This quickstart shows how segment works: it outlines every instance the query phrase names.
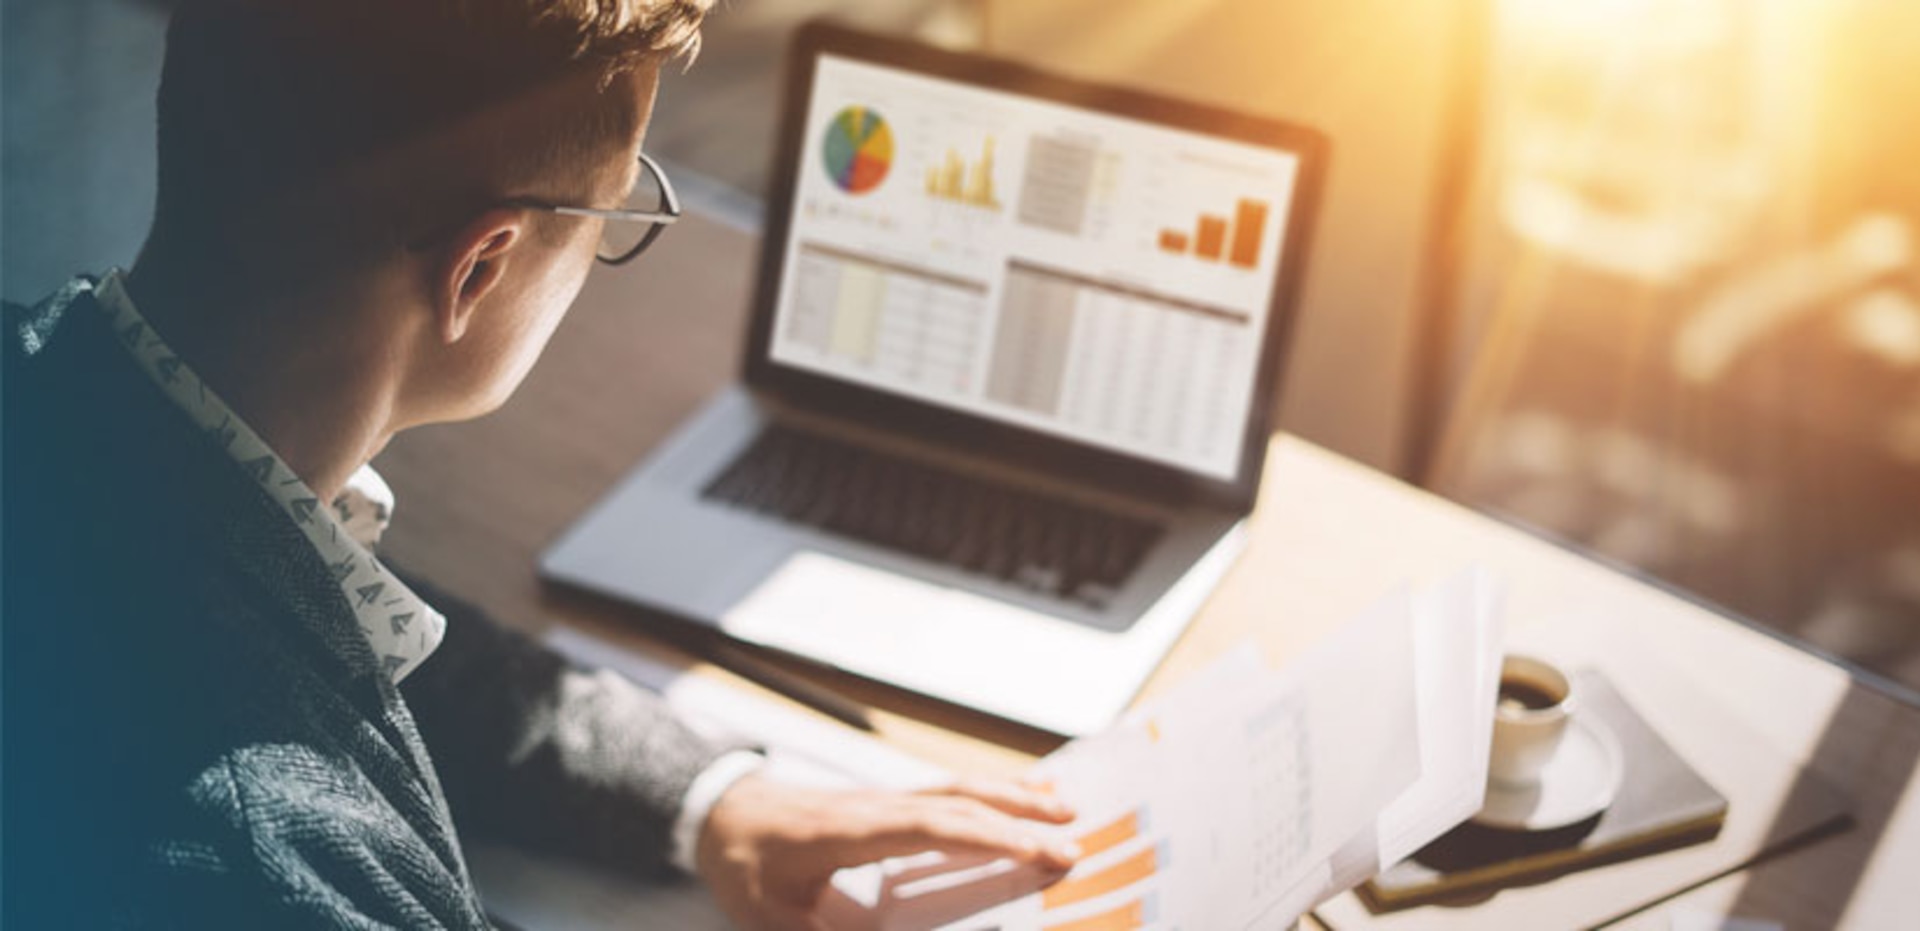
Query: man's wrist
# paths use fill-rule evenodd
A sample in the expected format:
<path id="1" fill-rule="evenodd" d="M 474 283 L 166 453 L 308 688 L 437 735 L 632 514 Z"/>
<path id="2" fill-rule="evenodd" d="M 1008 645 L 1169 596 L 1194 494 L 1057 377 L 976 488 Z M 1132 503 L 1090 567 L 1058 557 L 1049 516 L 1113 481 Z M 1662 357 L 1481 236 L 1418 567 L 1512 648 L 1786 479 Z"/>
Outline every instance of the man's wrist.
<path id="1" fill-rule="evenodd" d="M 697 872 L 698 846 L 709 815 L 722 796 L 738 781 L 761 770 L 766 764 L 766 758 L 758 752 L 737 750 L 722 754 L 700 772 L 689 786 L 672 829 L 670 863 L 689 875 Z"/>

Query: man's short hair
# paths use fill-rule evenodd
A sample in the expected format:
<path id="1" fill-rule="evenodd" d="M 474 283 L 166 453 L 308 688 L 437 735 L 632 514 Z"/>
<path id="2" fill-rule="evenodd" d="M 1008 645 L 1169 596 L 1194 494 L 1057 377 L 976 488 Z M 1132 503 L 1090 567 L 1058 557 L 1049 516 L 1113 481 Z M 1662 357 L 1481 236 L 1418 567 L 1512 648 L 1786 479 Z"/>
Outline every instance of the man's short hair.
<path id="1" fill-rule="evenodd" d="M 266 230 L 297 230 L 307 263 L 365 257 L 367 248 L 392 248 L 391 238 L 451 211 L 481 207 L 501 189 L 603 161 L 609 146 L 630 143 L 642 108 L 612 95 L 582 107 L 532 107 L 533 121 L 510 131 L 472 133 L 489 113 L 544 86 L 596 76 L 605 92 L 622 72 L 651 60 L 697 52 L 700 25 L 713 0 L 185 0 L 173 16 L 159 98 L 159 179 L 154 232 L 196 251 L 224 251 L 254 243 Z M 467 147 L 439 168 L 409 162 L 404 152 L 465 124 Z"/>

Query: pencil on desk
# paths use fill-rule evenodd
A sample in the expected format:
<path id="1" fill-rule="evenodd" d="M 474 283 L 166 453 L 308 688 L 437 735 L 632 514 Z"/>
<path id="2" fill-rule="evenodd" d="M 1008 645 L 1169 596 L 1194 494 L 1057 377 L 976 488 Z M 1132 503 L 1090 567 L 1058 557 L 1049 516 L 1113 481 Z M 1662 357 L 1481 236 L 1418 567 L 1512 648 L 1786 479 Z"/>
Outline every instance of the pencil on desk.
<path id="1" fill-rule="evenodd" d="M 723 669 L 857 729 L 872 732 L 876 730 L 864 708 L 832 691 L 808 681 L 734 645 L 716 640 L 707 646 L 704 657 Z"/>

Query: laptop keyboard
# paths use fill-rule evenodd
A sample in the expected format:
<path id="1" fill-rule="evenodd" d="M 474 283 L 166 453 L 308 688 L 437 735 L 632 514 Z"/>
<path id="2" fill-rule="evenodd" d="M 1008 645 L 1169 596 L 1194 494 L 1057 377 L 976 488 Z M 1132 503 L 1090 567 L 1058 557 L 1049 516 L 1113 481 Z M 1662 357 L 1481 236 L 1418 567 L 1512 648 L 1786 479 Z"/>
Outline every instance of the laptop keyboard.
<path id="1" fill-rule="evenodd" d="M 792 428 L 770 426 L 703 490 L 703 497 L 795 523 L 812 526 L 1095 607 L 1103 607 L 1164 532 L 1161 525 L 926 464 Z"/>

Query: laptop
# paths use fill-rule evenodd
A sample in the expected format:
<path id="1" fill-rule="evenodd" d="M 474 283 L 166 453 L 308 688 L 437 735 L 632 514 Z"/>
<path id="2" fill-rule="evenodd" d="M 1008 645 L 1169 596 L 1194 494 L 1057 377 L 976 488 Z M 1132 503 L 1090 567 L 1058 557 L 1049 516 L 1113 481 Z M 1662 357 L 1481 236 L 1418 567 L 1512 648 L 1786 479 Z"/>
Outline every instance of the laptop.
<path id="1" fill-rule="evenodd" d="M 743 378 L 707 404 L 542 554 L 543 576 L 720 630 L 731 637 L 1058 734 L 1076 737 L 1103 729 L 1127 706 L 1236 558 L 1258 487 L 1327 144 L 1312 129 L 1058 76 L 1014 64 L 813 23 L 796 37 Z"/>

